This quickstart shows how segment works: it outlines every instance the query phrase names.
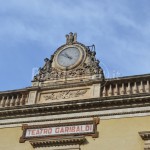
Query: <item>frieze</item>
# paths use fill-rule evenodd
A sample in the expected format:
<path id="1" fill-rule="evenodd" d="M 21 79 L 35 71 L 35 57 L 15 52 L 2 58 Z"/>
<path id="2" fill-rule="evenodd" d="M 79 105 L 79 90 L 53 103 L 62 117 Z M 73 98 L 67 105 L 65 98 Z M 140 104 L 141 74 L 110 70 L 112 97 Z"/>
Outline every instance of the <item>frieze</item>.
<path id="1" fill-rule="evenodd" d="M 73 98 L 82 96 L 87 93 L 88 90 L 87 89 L 84 89 L 80 90 L 74 90 L 72 91 L 70 90 L 58 92 L 54 92 L 49 94 L 45 96 L 42 96 L 46 99 L 44 100 L 51 100 L 66 99 Z"/>

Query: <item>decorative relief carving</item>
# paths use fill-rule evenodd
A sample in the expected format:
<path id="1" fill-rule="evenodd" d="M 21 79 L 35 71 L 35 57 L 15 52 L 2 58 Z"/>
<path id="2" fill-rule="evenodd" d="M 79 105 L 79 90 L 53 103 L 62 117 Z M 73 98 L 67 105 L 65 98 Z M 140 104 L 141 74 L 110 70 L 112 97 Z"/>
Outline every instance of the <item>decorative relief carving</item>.
<path id="1" fill-rule="evenodd" d="M 86 76 L 90 75 L 91 76 L 97 74 L 99 74 L 102 80 L 103 78 L 104 80 L 104 76 L 102 68 L 99 65 L 100 61 L 96 59 L 95 45 L 90 46 L 86 46 L 82 44 L 77 42 L 76 40 L 77 38 L 77 34 L 70 33 L 69 35 L 66 35 L 66 44 L 59 48 L 59 50 L 65 46 L 67 47 L 67 45 L 72 44 L 81 45 L 79 46 L 84 48 L 86 53 L 86 57 L 85 61 L 75 68 L 74 69 L 66 70 L 60 70 L 54 66 L 51 64 L 53 64 L 54 56 L 56 53 L 56 52 L 52 55 L 50 59 L 46 58 L 44 59 L 45 63 L 43 67 L 44 68 L 39 68 L 39 73 L 35 76 L 33 81 L 40 81 L 55 80 L 78 77 Z"/>
<path id="2" fill-rule="evenodd" d="M 49 94 L 45 96 L 42 96 L 46 99 L 44 100 L 51 100 L 66 99 L 73 98 L 82 96 L 86 93 L 87 93 L 88 90 L 86 89 L 82 89 L 84 90 L 76 90 L 72 91 L 68 90 L 68 91 L 54 92 Z"/>
<path id="3" fill-rule="evenodd" d="M 39 74 L 38 74 L 34 77 L 34 81 L 44 81 L 48 80 L 61 79 L 77 77 L 90 75 L 99 74 L 101 75 L 101 79 L 105 78 L 104 77 L 103 71 L 101 67 L 99 65 L 99 60 L 97 60 L 94 58 L 90 56 L 93 55 L 94 52 L 89 51 L 88 55 L 87 56 L 86 61 L 82 64 L 81 64 L 76 68 L 72 70 L 65 71 L 59 70 L 56 68 L 50 67 L 49 68 L 50 64 L 48 66 L 48 63 L 50 60 L 47 62 L 46 61 L 47 65 L 45 63 L 44 67 L 39 69 Z"/>

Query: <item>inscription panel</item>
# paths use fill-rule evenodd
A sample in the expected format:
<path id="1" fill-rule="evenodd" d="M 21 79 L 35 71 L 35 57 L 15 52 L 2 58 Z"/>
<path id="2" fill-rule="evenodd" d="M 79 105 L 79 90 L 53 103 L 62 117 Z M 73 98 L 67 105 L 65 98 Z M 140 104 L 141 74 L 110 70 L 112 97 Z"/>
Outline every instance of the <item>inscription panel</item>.
<path id="1" fill-rule="evenodd" d="M 37 103 L 42 103 L 57 102 L 58 100 L 61 101 L 70 100 L 85 99 L 91 97 L 91 92 L 90 88 L 85 88 L 83 89 L 70 89 L 59 91 L 49 91 L 42 93 L 40 93 L 39 102 Z"/>
<path id="2" fill-rule="evenodd" d="M 66 99 L 78 97 L 83 96 L 85 96 L 83 95 L 87 93 L 87 89 L 83 89 L 85 90 L 76 90 L 72 91 L 68 90 L 69 91 L 55 92 L 51 93 L 44 96 L 42 96 L 46 99 L 44 100 L 55 100 L 58 99 L 56 100 L 62 99 Z"/>
<path id="3" fill-rule="evenodd" d="M 65 126 L 55 127 L 41 128 L 31 129 L 27 129 L 26 132 L 25 136 L 26 138 L 31 137 L 35 137 L 50 136 L 66 135 L 73 135 L 71 134 L 75 135 L 76 134 L 93 133 L 93 124 L 89 124 L 85 125 L 81 125 Z"/>
<path id="4" fill-rule="evenodd" d="M 24 143 L 25 141 L 36 140 L 34 141 L 42 140 L 42 141 L 47 139 L 49 140 L 55 138 L 56 142 L 58 139 L 58 138 L 62 138 L 60 139 L 67 137 L 69 138 L 70 136 L 74 137 L 81 136 L 91 136 L 94 138 L 98 137 L 97 126 L 98 123 L 99 125 L 99 118 L 93 118 L 93 121 L 86 121 L 78 122 L 66 123 L 54 124 L 36 125 L 29 126 L 26 124 L 22 125 L 23 133 L 20 139 L 20 143 Z"/>

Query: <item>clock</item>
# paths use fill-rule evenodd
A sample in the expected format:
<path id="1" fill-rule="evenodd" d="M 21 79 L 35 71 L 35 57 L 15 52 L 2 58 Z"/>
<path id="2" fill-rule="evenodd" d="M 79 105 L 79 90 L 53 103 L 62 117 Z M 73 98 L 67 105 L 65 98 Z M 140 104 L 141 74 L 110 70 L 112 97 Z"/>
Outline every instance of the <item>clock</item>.
<path id="1" fill-rule="evenodd" d="M 83 55 L 83 51 L 80 47 L 74 46 L 68 46 L 66 47 L 62 48 L 64 49 L 60 49 L 56 55 L 56 64 L 59 69 L 71 69 L 77 66 L 82 61 Z"/>
<path id="2" fill-rule="evenodd" d="M 61 51 L 58 56 L 57 58 L 58 64 L 64 67 L 68 67 L 75 64 L 79 59 L 80 57 L 80 52 L 77 48 L 73 47 L 69 47 L 71 48 L 67 48 Z"/>

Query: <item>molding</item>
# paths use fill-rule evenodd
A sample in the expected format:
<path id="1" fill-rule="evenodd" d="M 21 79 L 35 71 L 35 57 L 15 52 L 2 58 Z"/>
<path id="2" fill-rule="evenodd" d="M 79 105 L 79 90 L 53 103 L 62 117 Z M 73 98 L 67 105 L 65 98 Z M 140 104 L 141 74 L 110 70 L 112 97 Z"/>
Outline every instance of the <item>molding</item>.
<path id="1" fill-rule="evenodd" d="M 80 145 L 85 143 L 86 142 L 86 138 L 83 136 L 79 136 L 75 137 L 65 137 L 49 139 L 37 140 L 37 139 L 29 141 L 30 143 L 33 147 L 34 148 L 38 148 L 43 147 L 41 148 L 46 147 L 51 147 L 62 146 L 62 150 L 63 148 L 63 147 L 67 145 L 67 146 L 72 145 Z"/>
<path id="2" fill-rule="evenodd" d="M 47 123 L 53 124 L 57 123 L 70 122 L 85 121 L 90 119 L 94 117 L 100 117 L 102 121 L 103 120 L 110 119 L 124 118 L 131 117 L 129 118 L 136 117 L 150 116 L 150 107 L 142 107 L 140 108 L 133 108 L 121 109 L 113 110 L 97 111 L 89 112 L 73 114 L 66 114 L 56 115 L 40 116 L 24 118 L 9 119 L 5 120 L 0 120 L 0 128 L 11 127 L 18 127 L 22 126 L 22 124 L 34 125 L 43 124 L 49 124 Z"/>
<path id="3" fill-rule="evenodd" d="M 112 97 L 112 99 L 104 98 L 98 98 L 79 100 L 70 101 L 60 102 L 56 102 L 44 104 L 39 104 L 27 105 L 23 106 L 11 107 L 12 109 L 8 108 L 10 107 L 1 108 L 0 111 L 0 120 L 10 119 L 17 118 L 22 118 L 38 116 L 54 115 L 69 114 L 74 113 L 87 112 L 111 110 L 129 108 L 147 107 L 150 106 L 150 96 L 144 95 L 137 97 L 136 96 L 128 97 L 122 96 L 124 97 Z"/>
<path id="4" fill-rule="evenodd" d="M 128 80 L 130 79 L 131 80 L 136 79 L 134 80 L 139 79 L 143 79 L 141 78 L 146 79 L 150 79 L 150 74 L 141 74 L 143 75 L 138 75 L 128 76 L 113 78 L 107 78 L 106 80 L 110 81 L 114 81 L 115 82 L 121 80 L 119 81 Z"/>
<path id="5" fill-rule="evenodd" d="M 67 145 L 63 146 L 65 145 L 61 146 L 50 147 L 46 147 L 42 148 L 44 147 L 38 148 L 33 148 L 36 150 L 80 150 L 80 146 L 78 145 Z"/>

